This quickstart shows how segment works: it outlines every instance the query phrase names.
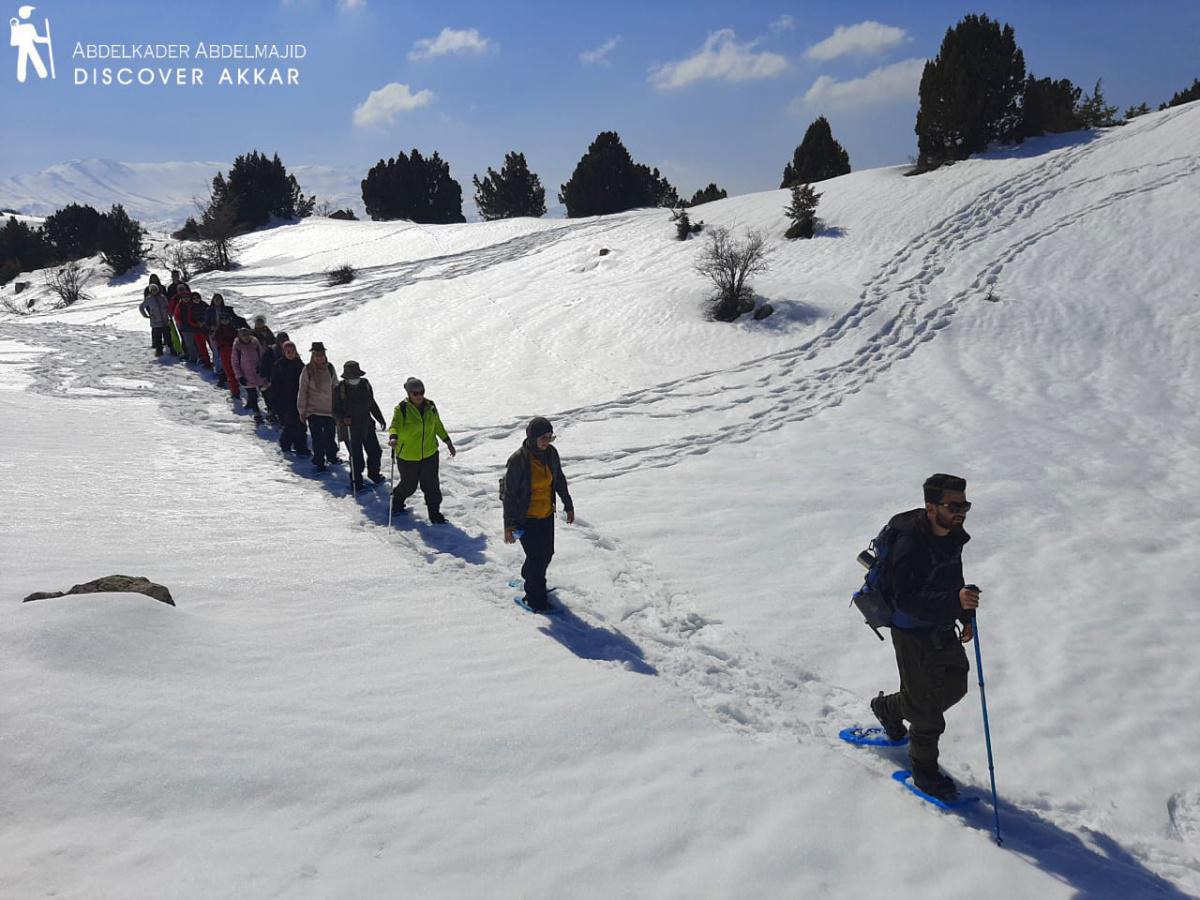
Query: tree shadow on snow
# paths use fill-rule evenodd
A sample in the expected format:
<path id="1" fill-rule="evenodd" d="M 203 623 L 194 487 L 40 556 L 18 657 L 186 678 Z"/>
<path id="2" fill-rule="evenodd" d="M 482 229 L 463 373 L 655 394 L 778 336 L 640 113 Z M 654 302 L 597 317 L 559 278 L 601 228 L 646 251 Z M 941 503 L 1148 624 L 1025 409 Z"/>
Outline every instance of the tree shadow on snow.
<path id="1" fill-rule="evenodd" d="M 657 670 L 645 660 L 643 650 L 627 636 L 614 629 L 595 626 L 581 619 L 560 602 L 555 602 L 557 612 L 546 617 L 546 624 L 540 627 L 540 631 L 557 641 L 577 656 L 583 659 L 618 662 L 627 670 L 638 674 L 657 675 Z"/>
<path id="2" fill-rule="evenodd" d="M 999 808 L 1000 828 L 1004 849 L 1014 853 L 1076 891 L 1078 897 L 1145 897 L 1185 899 L 1191 896 L 1145 866 L 1143 862 L 1108 835 L 1092 829 L 1085 829 L 1087 840 L 1043 818 L 1034 810 L 1022 808 L 1005 801 L 1001 795 Z M 948 813 L 961 818 L 966 825 L 989 835 L 994 842 L 995 818 L 989 786 L 967 788 L 967 792 L 980 795 L 982 800 Z M 908 762 L 904 750 L 889 753 L 899 767 L 907 768 Z"/>

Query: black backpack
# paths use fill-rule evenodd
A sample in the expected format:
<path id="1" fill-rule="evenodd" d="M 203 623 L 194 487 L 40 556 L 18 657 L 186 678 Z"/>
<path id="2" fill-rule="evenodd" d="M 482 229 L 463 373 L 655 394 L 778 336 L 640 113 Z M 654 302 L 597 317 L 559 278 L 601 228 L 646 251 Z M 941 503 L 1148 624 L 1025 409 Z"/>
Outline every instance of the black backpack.
<path id="1" fill-rule="evenodd" d="M 891 553 L 897 533 L 890 525 L 886 525 L 870 543 L 869 548 L 858 555 L 857 559 L 867 570 L 863 585 L 852 595 L 851 602 L 863 616 L 866 625 L 871 628 L 880 640 L 885 640 L 878 628 L 892 627 L 894 623 L 895 607 L 891 597 L 888 573 Z"/>

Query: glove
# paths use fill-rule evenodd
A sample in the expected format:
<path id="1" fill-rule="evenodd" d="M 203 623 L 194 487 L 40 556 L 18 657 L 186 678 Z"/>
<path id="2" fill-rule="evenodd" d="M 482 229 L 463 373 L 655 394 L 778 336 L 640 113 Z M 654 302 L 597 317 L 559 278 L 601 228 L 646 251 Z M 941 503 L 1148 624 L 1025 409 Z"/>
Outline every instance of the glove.
<path id="1" fill-rule="evenodd" d="M 247 380 L 243 377 L 242 377 L 238 379 L 239 386 L 240 385 L 244 387 L 247 386 Z"/>

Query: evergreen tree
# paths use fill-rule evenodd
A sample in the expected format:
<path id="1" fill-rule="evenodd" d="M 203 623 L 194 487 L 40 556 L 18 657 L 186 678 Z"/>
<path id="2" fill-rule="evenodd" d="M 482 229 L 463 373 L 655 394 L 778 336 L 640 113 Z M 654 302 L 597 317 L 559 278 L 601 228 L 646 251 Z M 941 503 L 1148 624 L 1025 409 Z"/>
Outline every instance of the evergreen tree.
<path id="1" fill-rule="evenodd" d="M 236 158 L 226 178 L 227 189 L 236 200 L 238 215 L 237 224 L 243 232 L 266 225 L 273 218 L 282 219 L 303 218 L 312 214 L 316 196 L 304 196 L 294 176 L 288 174 L 277 153 L 271 159 L 256 150 Z"/>
<path id="2" fill-rule="evenodd" d="M 1176 93 L 1172 97 L 1168 102 L 1160 106 L 1160 110 L 1180 105 L 1200 99 L 1200 79 L 1195 79 L 1190 87 Z"/>
<path id="3" fill-rule="evenodd" d="M 139 222 L 131 218 L 120 204 L 115 204 L 108 213 L 102 217 L 99 233 L 99 246 L 103 262 L 108 265 L 115 276 L 119 276 L 135 266 L 144 258 L 146 249 L 142 243 L 144 232 Z"/>
<path id="4" fill-rule="evenodd" d="M 678 204 L 678 193 L 657 170 L 634 162 L 615 131 L 601 132 L 580 160 L 567 183 L 562 185 L 558 196 L 559 202 L 564 204 L 570 218 L 616 213 L 635 208 L 652 206 L 673 207 Z"/>
<path id="5" fill-rule="evenodd" d="M 810 184 L 796 184 L 791 187 L 792 199 L 791 205 L 785 208 L 785 213 L 792 222 L 784 235 L 789 239 L 810 238 L 814 236 L 818 223 L 816 212 L 817 206 L 821 195 L 816 193 Z"/>
<path id="6" fill-rule="evenodd" d="M 198 271 L 227 271 L 234 267 L 235 260 L 232 242 L 234 237 L 245 230 L 239 218 L 239 202 L 230 189 L 223 175 L 219 174 L 213 179 L 209 201 L 201 210 L 201 219 L 196 229 L 203 248 L 194 256 Z"/>
<path id="7" fill-rule="evenodd" d="M 825 117 L 821 116 L 809 125 L 800 145 L 795 148 L 792 161 L 786 164 L 780 188 L 789 188 L 796 184 L 817 182 L 849 173 L 851 169 L 848 153 L 833 137 L 830 125 Z"/>
<path id="8" fill-rule="evenodd" d="M 1144 102 L 1136 106 L 1132 106 L 1128 107 L 1124 114 L 1124 119 L 1128 121 L 1140 116 L 1147 114 L 1151 111 L 1149 105 Z"/>
<path id="9" fill-rule="evenodd" d="M 706 188 L 696 191 L 690 200 L 681 205 L 690 207 L 726 198 L 728 196 L 726 191 L 717 187 L 716 183 L 710 183 Z"/>
<path id="10" fill-rule="evenodd" d="M 89 205 L 81 205 L 73 203 L 57 211 L 46 219 L 42 229 L 46 238 L 54 248 L 59 260 L 74 260 L 93 255 L 99 251 L 99 234 L 102 217 L 100 213 Z"/>
<path id="11" fill-rule="evenodd" d="M 1025 82 L 1024 55 L 1017 46 L 1012 26 L 1001 26 L 984 15 L 971 14 L 947 31 L 936 58 L 926 63 L 919 87 L 920 104 L 915 129 L 918 139 L 918 171 L 928 171 L 948 161 L 962 159 L 986 149 L 990 143 L 1009 141 L 1018 137 L 1021 123 L 1020 101 Z"/>
<path id="12" fill-rule="evenodd" d="M 1031 137 L 1048 133 L 1061 133 L 1076 130 L 1082 127 L 1076 112 L 1082 90 L 1067 79 L 1053 80 L 1049 78 L 1038 79 L 1030 73 L 1025 83 L 1021 131 L 1022 137 Z"/>
<path id="13" fill-rule="evenodd" d="M 367 212 L 373 220 L 405 219 L 422 224 L 442 224 L 466 222 L 462 212 L 462 188 L 451 176 L 448 163 L 441 159 L 437 152 L 427 159 L 414 149 L 409 157 L 402 153 L 388 161 L 381 160 L 370 170 L 361 184 L 363 201 Z"/>
<path id="14" fill-rule="evenodd" d="M 31 271 L 47 267 L 54 262 L 55 253 L 54 248 L 46 238 L 42 229 L 30 227 L 27 223 L 18 221 L 15 217 L 10 217 L 0 233 L 0 284 L 6 283 L 22 272 Z"/>
<path id="15" fill-rule="evenodd" d="M 506 154 L 501 170 L 497 173 L 489 167 L 483 181 L 476 174 L 472 179 L 476 189 L 475 201 L 482 218 L 487 221 L 518 217 L 541 217 L 546 213 L 545 192 L 538 176 L 530 172 L 523 153 L 511 152 Z"/>
<path id="16" fill-rule="evenodd" d="M 1108 105 L 1101 89 L 1101 80 L 1097 80 L 1092 93 L 1081 98 L 1076 108 L 1076 116 L 1082 128 L 1092 128 L 1109 127 L 1118 124 L 1116 119 L 1117 107 Z"/>

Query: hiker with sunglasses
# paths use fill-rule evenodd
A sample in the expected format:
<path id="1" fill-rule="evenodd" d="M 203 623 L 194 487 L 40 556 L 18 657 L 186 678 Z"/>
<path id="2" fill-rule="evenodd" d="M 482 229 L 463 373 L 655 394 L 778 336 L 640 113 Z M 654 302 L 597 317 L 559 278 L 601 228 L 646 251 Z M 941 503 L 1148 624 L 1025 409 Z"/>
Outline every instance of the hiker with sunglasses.
<path id="1" fill-rule="evenodd" d="M 965 585 L 961 559 L 962 547 L 971 539 L 962 527 L 971 505 L 965 498 L 966 481 L 959 477 L 938 472 L 923 483 L 925 507 L 894 515 L 888 525 L 894 532 L 887 569 L 888 591 L 895 609 L 891 631 L 900 679 L 900 691 L 886 695 L 882 691 L 869 705 L 892 741 L 908 736 L 913 785 L 940 800 L 956 799 L 958 786 L 938 768 L 938 741 L 945 729 L 944 713 L 966 695 L 969 666 L 963 645 L 973 640 L 973 614 L 980 604 L 979 590 Z"/>
<path id="2" fill-rule="evenodd" d="M 447 524 L 447 520 L 441 512 L 442 494 L 440 489 L 438 439 L 444 441 L 451 456 L 455 456 L 456 451 L 440 418 L 440 414 L 434 402 L 425 396 L 425 386 L 420 379 L 411 376 L 405 383 L 406 399 L 396 406 L 390 426 L 388 443 L 396 459 L 401 482 L 392 490 L 391 513 L 393 517 L 406 513 L 405 501 L 420 487 L 426 503 L 430 522 L 434 524 Z"/>
<path id="3" fill-rule="evenodd" d="M 525 589 L 524 600 L 529 609 L 535 612 L 550 612 L 553 608 L 547 598 L 546 572 L 554 554 L 554 498 L 556 494 L 562 500 L 567 523 L 574 523 L 574 508 L 558 452 L 552 445 L 555 438 L 551 421 L 541 416 L 532 419 L 526 429 L 526 439 L 507 462 L 503 493 L 504 541 L 512 544 L 519 538 L 526 556 L 521 572 Z"/>

